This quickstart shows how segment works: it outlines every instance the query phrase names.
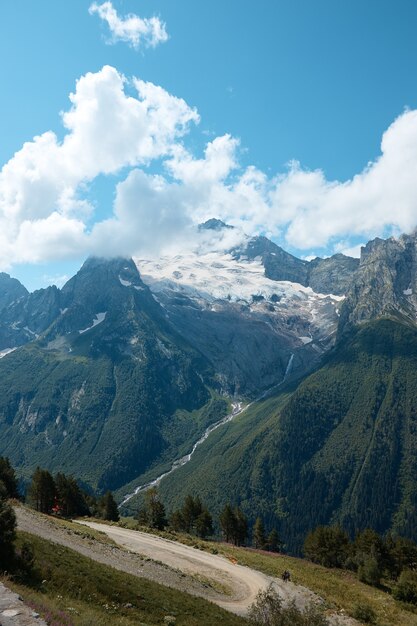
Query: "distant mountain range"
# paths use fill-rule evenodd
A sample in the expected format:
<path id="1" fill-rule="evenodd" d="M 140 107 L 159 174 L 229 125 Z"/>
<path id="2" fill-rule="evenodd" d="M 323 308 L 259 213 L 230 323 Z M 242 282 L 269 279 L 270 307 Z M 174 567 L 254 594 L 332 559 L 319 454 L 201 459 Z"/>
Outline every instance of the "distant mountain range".
<path id="1" fill-rule="evenodd" d="M 289 384 L 272 397 L 253 404 L 244 415 L 214 435 L 194 456 L 192 461 L 161 483 L 162 495 L 173 506 L 189 491 L 198 493 L 217 510 L 225 500 L 222 494 L 232 494 L 252 520 L 260 514 L 269 528 L 278 525 L 289 550 L 298 554 L 308 530 L 320 524 L 339 523 L 351 532 L 368 527 L 417 539 L 417 337 L 416 314 L 417 274 L 416 256 L 417 238 L 413 235 L 371 242 L 363 249 L 360 265 L 354 274 L 341 307 L 336 344 L 327 351 L 316 370 L 301 381 Z"/>
<path id="2" fill-rule="evenodd" d="M 226 415 L 231 400 L 255 400 L 248 411 L 208 437 L 191 461 L 160 483 L 166 499 L 174 504 L 189 491 L 200 492 L 214 509 L 229 499 L 241 504 L 251 518 L 261 514 L 268 525 L 278 524 L 290 549 L 296 552 L 310 526 L 337 520 L 351 530 L 371 524 L 381 531 L 393 529 L 417 538 L 414 431 L 417 343 L 416 313 L 417 307 L 416 235 L 396 239 L 376 240 L 363 247 L 361 261 L 340 254 L 308 262 L 294 257 L 265 237 L 248 238 L 226 250 L 213 247 L 157 259 L 90 259 L 62 289 L 53 287 L 29 293 L 17 280 L 0 273 L 0 454 L 7 455 L 26 478 L 37 464 L 73 474 L 95 489 L 116 489 L 121 496 L 127 486 L 155 475 L 189 450 L 206 428 Z M 232 228 L 213 218 L 199 228 L 214 240 Z"/>

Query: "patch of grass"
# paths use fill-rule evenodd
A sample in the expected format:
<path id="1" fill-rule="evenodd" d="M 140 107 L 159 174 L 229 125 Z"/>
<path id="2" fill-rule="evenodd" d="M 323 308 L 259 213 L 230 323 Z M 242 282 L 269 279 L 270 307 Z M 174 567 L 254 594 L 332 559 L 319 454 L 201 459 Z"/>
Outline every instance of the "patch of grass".
<path id="1" fill-rule="evenodd" d="M 60 518 L 54 518 L 48 517 L 49 521 L 59 527 L 66 529 L 68 532 L 84 538 L 104 543 L 113 545 L 117 545 L 105 532 L 99 531 L 77 523 L 76 521 L 68 520 Z"/>
<path id="2" fill-rule="evenodd" d="M 417 626 L 417 616 L 414 612 L 414 607 L 397 602 L 388 592 L 362 583 L 358 580 L 356 574 L 345 570 L 330 569 L 314 564 L 307 560 L 246 548 L 238 548 L 225 543 L 205 541 L 186 534 L 166 531 L 155 532 L 138 526 L 136 521 L 132 518 L 122 518 L 122 524 L 132 529 L 150 532 L 171 540 L 175 540 L 198 549 L 224 556 L 233 562 L 237 562 L 275 577 L 280 577 L 282 572 L 287 569 L 291 572 L 292 581 L 308 588 L 323 598 L 329 610 L 338 611 L 342 610 L 353 617 L 357 612 L 358 606 L 365 606 L 375 613 L 377 626 Z M 389 581 L 383 581 L 387 583 L 385 588 L 389 590 Z"/>
<path id="3" fill-rule="evenodd" d="M 232 590 L 227 584 L 223 584 L 218 581 L 206 576 L 199 574 L 189 574 L 192 578 L 207 588 L 211 589 L 216 592 L 226 596 L 232 596 Z"/>
<path id="4" fill-rule="evenodd" d="M 263 572 L 274 577 L 280 577 L 284 570 L 290 570 L 292 581 L 308 588 L 323 598 L 329 611 L 342 611 L 354 617 L 357 612 L 358 606 L 367 606 L 376 616 L 376 625 L 381 626 L 417 626 L 417 614 L 414 613 L 415 607 L 398 602 L 387 592 L 360 582 L 355 573 L 344 570 L 325 568 L 303 559 L 247 548 L 238 548 L 226 543 L 205 541 L 190 535 L 168 531 L 155 531 L 144 527 L 140 527 L 134 518 L 122 518 L 121 522 L 116 525 L 157 535 L 167 539 L 175 540 L 197 549 L 224 556 L 230 560 Z M 389 581 L 385 581 L 385 589 L 390 590 Z"/>
<path id="5" fill-rule="evenodd" d="M 327 607 L 333 610 L 342 610 L 353 617 L 358 605 L 367 606 L 375 613 L 377 626 L 417 626 L 417 616 L 395 601 L 393 597 L 388 593 L 360 582 L 354 573 L 343 570 L 325 568 L 305 560 L 278 554 L 270 554 L 252 549 L 238 548 L 224 544 L 215 544 L 220 554 L 237 560 L 239 564 L 248 566 L 275 577 L 280 577 L 282 572 L 286 569 L 290 571 L 292 582 L 307 587 L 324 599 Z"/>
<path id="6" fill-rule="evenodd" d="M 164 623 L 165 616 L 171 615 L 176 618 L 176 626 L 197 626 L 203 623 L 208 626 L 244 626 L 245 620 L 229 613 L 209 602 L 141 578 L 137 578 L 91 560 L 71 550 L 26 533 L 19 532 L 18 543 L 29 542 L 34 549 L 37 574 L 24 585 L 8 580 L 7 585 L 17 592 L 40 613 L 48 618 L 49 623 L 63 624 L 71 626 L 113 626 L 117 624 L 123 626 L 151 626 Z"/>

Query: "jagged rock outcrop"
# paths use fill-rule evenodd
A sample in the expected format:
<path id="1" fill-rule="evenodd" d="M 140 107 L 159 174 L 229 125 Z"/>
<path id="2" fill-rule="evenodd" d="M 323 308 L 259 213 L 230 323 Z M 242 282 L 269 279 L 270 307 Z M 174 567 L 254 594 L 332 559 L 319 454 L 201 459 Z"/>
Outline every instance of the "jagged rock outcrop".
<path id="1" fill-rule="evenodd" d="M 0 349 L 9 348 L 14 348 L 25 344 L 35 339 L 50 326 L 53 321 L 60 313 L 61 300 L 60 296 L 60 292 L 57 287 L 52 286 L 45 289 L 36 290 L 32 293 L 25 292 L 23 295 L 6 306 L 0 312 Z"/>
<path id="2" fill-rule="evenodd" d="M 0 311 L 5 307 L 9 305 L 19 299 L 28 295 L 28 291 L 17 279 L 13 278 L 8 274 L 0 271 Z"/>
<path id="3" fill-rule="evenodd" d="M 38 335 L 46 330 L 52 322 L 60 313 L 61 301 L 60 290 L 55 286 L 51 286 L 44 289 L 36 290 L 17 302 L 12 304 L 3 311 L 1 317 L 3 323 L 9 324 L 14 326 L 15 330 L 25 329 L 29 334 L 31 340 L 34 335 Z"/>
<path id="4" fill-rule="evenodd" d="M 404 317 L 414 322 L 417 316 L 417 237 L 415 233 L 385 240 L 377 238 L 362 248 L 360 264 L 348 291 L 346 299 L 341 310 L 341 317 L 339 327 L 339 334 L 358 324 L 383 316 Z"/>
<path id="5" fill-rule="evenodd" d="M 225 223 L 225 222 L 216 218 L 210 218 L 210 219 L 203 223 L 198 226 L 199 231 L 205 230 L 209 230 L 220 231 L 224 229 L 234 229 L 234 227 Z"/>
<path id="6" fill-rule="evenodd" d="M 336 330 L 337 318 L 332 303 L 320 302 L 319 304 L 328 323 L 324 329 L 312 325 L 308 310 L 284 305 L 263 301 L 252 304 L 240 302 L 217 301 L 215 306 L 172 292 L 167 291 L 158 293 L 158 299 L 168 313 L 170 321 L 183 337 L 212 363 L 218 385 L 223 392 L 231 395 L 255 397 L 262 391 L 282 381 L 291 359 L 291 373 L 301 374 L 312 368 L 332 341 L 332 332 Z"/>
<path id="7" fill-rule="evenodd" d="M 209 363 L 181 337 L 167 320 L 164 311 L 141 280 L 135 264 L 127 259 L 89 259 L 77 274 L 61 291 L 55 288 L 31 295 L 43 299 L 48 316 L 59 305 L 55 319 L 40 336 L 0 360 L 0 455 L 6 455 L 24 471 L 29 472 L 36 464 L 74 474 L 91 485 L 104 489 L 121 486 L 145 470 L 170 446 L 182 445 L 212 417 L 200 416 L 200 411 L 211 401 L 208 387 L 212 374 Z M 193 410 L 196 418 L 184 427 L 184 418 Z"/>
<path id="8" fill-rule="evenodd" d="M 307 283 L 315 292 L 327 294 L 330 293 L 337 295 L 345 295 L 349 288 L 355 274 L 359 266 L 359 260 L 339 253 L 327 258 L 319 258 L 314 259 L 308 264 Z"/>
<path id="9" fill-rule="evenodd" d="M 252 260 L 259 257 L 265 269 L 265 276 L 273 280 L 295 282 L 307 286 L 308 262 L 299 259 L 288 253 L 264 236 L 259 236 L 251 238 L 248 243 L 237 250 L 233 251 L 235 258 L 240 259 L 245 257 Z"/>
<path id="10" fill-rule="evenodd" d="M 233 252 L 236 258 L 260 259 L 265 269 L 265 276 L 273 280 L 295 282 L 307 287 L 311 287 L 316 293 L 344 295 L 350 286 L 353 277 L 359 266 L 359 260 L 338 253 L 328 258 L 322 258 L 318 257 L 309 262 L 293 256 L 265 237 L 260 236 L 251 238 L 248 243 Z"/>

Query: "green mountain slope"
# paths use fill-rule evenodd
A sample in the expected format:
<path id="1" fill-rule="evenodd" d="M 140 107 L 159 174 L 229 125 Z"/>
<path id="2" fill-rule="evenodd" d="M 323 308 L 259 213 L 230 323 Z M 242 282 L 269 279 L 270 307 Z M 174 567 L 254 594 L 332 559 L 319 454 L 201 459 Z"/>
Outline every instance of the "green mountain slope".
<path id="1" fill-rule="evenodd" d="M 289 399 L 281 395 L 253 406 L 232 424 L 214 435 L 196 454 L 192 462 L 162 482 L 161 489 L 167 500 L 173 491 L 177 502 L 189 490 L 201 493 L 209 505 L 217 509 L 230 500 L 240 504 L 252 521 L 261 514 L 268 525 L 277 524 L 288 548 L 294 552 L 299 551 L 308 530 L 320 524 L 340 522 L 351 532 L 369 525 L 381 532 L 389 530 L 417 538 L 417 485 L 415 481 L 417 462 L 417 328 L 392 319 L 381 319 L 359 327 L 329 355 L 321 368 L 302 382 Z"/>
<path id="2" fill-rule="evenodd" d="M 210 382 L 210 369 L 205 360 L 180 337 L 169 324 L 162 309 L 142 282 L 133 262 L 122 259 L 110 261 L 90 259 L 60 293 L 61 313 L 37 340 L 15 351 L 0 361 L 0 454 L 7 455 L 26 477 L 37 464 L 52 470 L 72 473 L 94 487 L 102 489 L 119 487 L 145 471 L 170 445 L 168 433 L 174 431 L 179 445 L 191 438 L 201 426 L 192 418 L 186 429 L 183 425 L 184 414 L 198 414 L 212 398 L 205 381 Z"/>
<path id="3" fill-rule="evenodd" d="M 212 433 L 208 439 L 197 448 L 189 462 L 161 481 L 159 488 L 164 502 L 172 509 L 180 506 L 188 493 L 199 495 L 203 501 L 209 503 L 210 511 L 217 517 L 225 503 L 231 500 L 242 502 L 246 512 L 250 514 L 254 506 L 261 512 L 265 519 L 269 516 L 272 522 L 271 503 L 267 481 L 262 479 L 262 468 L 266 466 L 264 455 L 264 440 L 275 426 L 279 410 L 289 397 L 289 393 L 283 393 L 278 396 L 256 403 L 233 420 Z M 141 502 L 140 495 L 129 501 L 122 510 L 124 514 L 135 514 Z M 135 484 L 143 484 L 156 477 L 157 473 L 140 478 Z M 159 473 L 166 471 L 168 467 L 161 467 Z"/>

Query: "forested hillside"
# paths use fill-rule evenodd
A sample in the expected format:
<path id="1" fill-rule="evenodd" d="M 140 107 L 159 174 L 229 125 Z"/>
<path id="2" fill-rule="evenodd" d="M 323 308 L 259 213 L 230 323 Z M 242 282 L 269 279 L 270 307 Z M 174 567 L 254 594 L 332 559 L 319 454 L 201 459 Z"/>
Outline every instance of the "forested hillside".
<path id="1" fill-rule="evenodd" d="M 260 514 L 268 525 L 278 522 L 282 537 L 289 551 L 298 552 L 308 531 L 315 525 L 340 522 L 351 532 L 370 526 L 381 532 L 392 530 L 417 539 L 416 517 L 417 489 L 414 478 L 417 465 L 416 417 L 415 398 L 417 394 L 417 330 L 408 324 L 388 318 L 371 322 L 355 330 L 348 339 L 330 354 L 321 368 L 304 380 L 290 398 L 283 402 L 283 396 L 255 405 L 221 433 L 217 433 L 212 445 L 201 449 L 190 464 L 168 478 L 161 486 L 164 495 L 174 492 L 181 498 L 185 489 L 201 490 L 210 506 L 218 507 L 232 494 L 253 521 Z"/>
<path id="2" fill-rule="evenodd" d="M 38 465 L 56 471 L 65 471 L 98 489 L 117 488 L 143 472 L 169 448 L 193 441 L 214 417 L 203 408 L 211 405 L 211 394 L 205 382 L 210 383 L 210 365 L 179 336 L 167 321 L 163 311 L 141 280 L 133 262 L 125 259 L 106 260 L 90 259 L 60 293 L 60 314 L 39 338 L 0 360 L 0 452 L 10 458 L 25 477 Z M 188 423 L 184 427 L 184 415 L 189 415 Z"/>

